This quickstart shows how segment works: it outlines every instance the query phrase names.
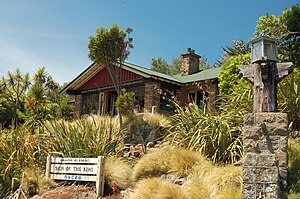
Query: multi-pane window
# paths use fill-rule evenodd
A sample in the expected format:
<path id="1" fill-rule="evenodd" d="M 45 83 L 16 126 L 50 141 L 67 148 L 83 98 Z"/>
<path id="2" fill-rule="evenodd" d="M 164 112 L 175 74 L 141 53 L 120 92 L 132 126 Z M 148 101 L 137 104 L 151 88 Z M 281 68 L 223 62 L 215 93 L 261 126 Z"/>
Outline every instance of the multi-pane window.
<path id="1" fill-rule="evenodd" d="M 88 94 L 84 94 L 83 96 L 82 109 L 82 113 L 85 114 L 97 114 L 99 105 L 99 93 L 90 93 Z"/>

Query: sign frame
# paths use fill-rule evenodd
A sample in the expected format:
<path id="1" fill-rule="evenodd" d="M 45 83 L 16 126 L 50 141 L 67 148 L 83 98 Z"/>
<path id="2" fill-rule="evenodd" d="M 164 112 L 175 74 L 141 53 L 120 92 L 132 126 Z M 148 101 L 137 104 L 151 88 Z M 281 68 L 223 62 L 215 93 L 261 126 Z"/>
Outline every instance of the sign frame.
<path id="1" fill-rule="evenodd" d="M 104 168 L 105 160 L 103 156 L 98 156 L 98 158 L 62 158 L 47 156 L 46 171 L 45 175 L 50 178 L 55 180 L 74 181 L 85 181 L 96 182 L 96 190 L 97 198 L 103 196 L 104 188 Z"/>

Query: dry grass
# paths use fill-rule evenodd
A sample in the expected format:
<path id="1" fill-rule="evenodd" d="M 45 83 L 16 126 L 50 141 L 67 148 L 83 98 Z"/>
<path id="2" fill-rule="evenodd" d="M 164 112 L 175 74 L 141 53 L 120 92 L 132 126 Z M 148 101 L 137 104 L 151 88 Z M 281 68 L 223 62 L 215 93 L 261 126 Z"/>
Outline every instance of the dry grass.
<path id="1" fill-rule="evenodd" d="M 151 179 L 144 179 L 138 182 L 136 186 L 136 190 L 130 198 L 133 199 L 188 199 L 185 195 L 181 188 L 179 186 L 172 183 L 166 180 L 165 180 L 158 178 L 153 178 Z"/>
<path id="2" fill-rule="evenodd" d="M 24 193 L 29 196 L 33 196 L 37 194 L 40 190 L 49 188 L 50 187 L 54 187 L 58 185 L 55 182 L 49 178 L 42 175 L 35 170 L 33 170 L 28 168 L 24 170 L 23 177 L 21 181 L 21 185 L 20 186 Z"/>
<path id="3" fill-rule="evenodd" d="M 163 174 L 170 174 L 170 173 L 179 177 L 184 177 L 188 175 L 194 165 L 198 162 L 206 161 L 204 157 L 198 152 L 194 152 L 190 150 L 177 148 L 169 146 L 164 147 L 149 153 L 142 157 L 135 166 L 133 172 L 133 179 L 136 180 L 143 178 L 155 177 L 159 177 Z"/>
<path id="4" fill-rule="evenodd" d="M 207 198 L 222 199 L 232 198 L 231 199 L 237 198 L 241 198 L 241 190 L 242 184 L 241 171 L 242 173 L 241 167 L 237 167 L 232 165 L 220 166 L 213 166 L 207 163 L 203 163 L 205 164 L 195 166 L 193 173 L 189 176 L 189 180 L 184 185 L 184 187 L 193 187 L 192 189 L 188 189 L 188 194 L 195 195 L 199 194 L 199 190 L 204 193 L 208 194 L 210 196 Z"/>
<path id="5" fill-rule="evenodd" d="M 105 181 L 110 185 L 112 185 L 112 183 L 115 183 L 119 189 L 126 189 L 130 184 L 131 177 L 132 171 L 131 165 L 128 163 L 119 159 L 113 157 L 109 157 L 106 159 L 105 168 L 105 173 L 104 171 L 105 177 Z"/>
<path id="6" fill-rule="evenodd" d="M 143 118 L 150 126 L 163 127 L 169 127 L 170 123 L 170 120 L 164 115 L 159 114 L 155 114 L 145 113 L 144 115 L 143 113 Z"/>

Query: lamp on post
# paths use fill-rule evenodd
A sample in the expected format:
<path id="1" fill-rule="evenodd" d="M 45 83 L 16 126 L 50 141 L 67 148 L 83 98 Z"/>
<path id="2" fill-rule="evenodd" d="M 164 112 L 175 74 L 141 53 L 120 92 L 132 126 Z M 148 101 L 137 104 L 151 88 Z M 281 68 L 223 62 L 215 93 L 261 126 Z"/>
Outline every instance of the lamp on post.
<path id="1" fill-rule="evenodd" d="M 255 63 L 259 62 L 259 63 L 264 62 L 268 61 L 267 60 L 276 62 L 278 61 L 277 57 L 278 53 L 276 42 L 278 40 L 264 36 L 262 36 L 249 41 L 249 42 L 251 45 L 251 63 Z"/>

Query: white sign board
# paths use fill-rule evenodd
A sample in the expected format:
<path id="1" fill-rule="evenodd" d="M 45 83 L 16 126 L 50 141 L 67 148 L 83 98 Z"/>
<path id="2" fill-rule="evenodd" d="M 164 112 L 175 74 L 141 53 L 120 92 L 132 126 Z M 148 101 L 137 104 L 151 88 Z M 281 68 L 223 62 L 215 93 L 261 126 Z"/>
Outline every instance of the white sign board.
<path id="1" fill-rule="evenodd" d="M 46 175 L 52 179 L 57 180 L 61 180 L 84 181 L 89 181 L 96 182 L 96 187 L 97 197 L 103 196 L 104 186 L 104 157 L 100 156 L 97 158 L 56 158 L 49 156 L 47 158 Z"/>

